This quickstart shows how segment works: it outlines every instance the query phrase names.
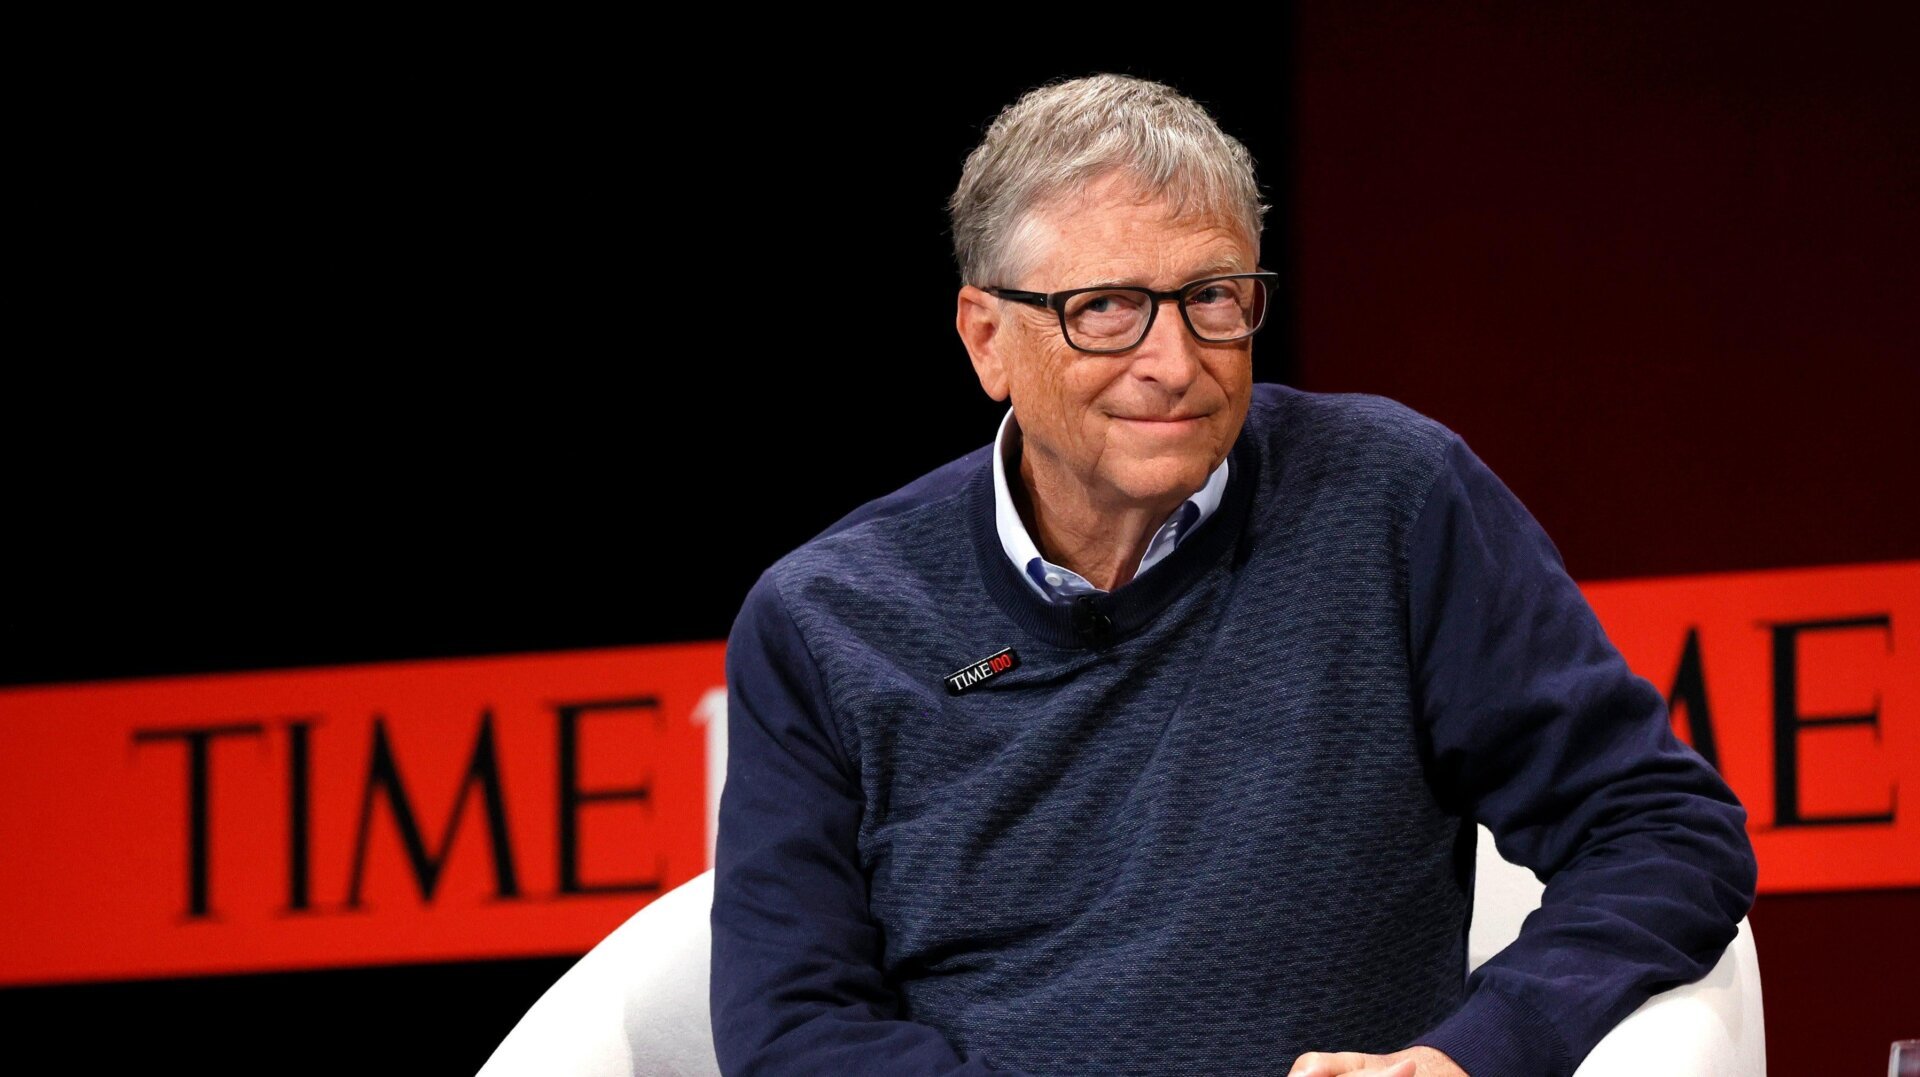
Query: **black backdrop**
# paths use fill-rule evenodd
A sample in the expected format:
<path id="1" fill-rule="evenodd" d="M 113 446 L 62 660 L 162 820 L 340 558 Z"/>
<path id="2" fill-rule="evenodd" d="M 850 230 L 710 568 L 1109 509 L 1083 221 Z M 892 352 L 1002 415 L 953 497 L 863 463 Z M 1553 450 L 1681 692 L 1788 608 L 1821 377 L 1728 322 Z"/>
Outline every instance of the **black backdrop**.
<path id="1" fill-rule="evenodd" d="M 40 198 L 19 201 L 37 236 L 15 307 L 43 331 L 21 337 L 0 424 L 8 493 L 0 606 L 0 681 L 16 684 L 724 637 L 738 602 L 763 566 L 857 504 L 987 441 L 1000 410 L 980 394 L 950 328 L 954 282 L 941 207 L 982 124 L 1026 87 L 1052 77 L 1119 69 L 1169 80 L 1206 103 L 1253 149 L 1272 202 L 1264 261 L 1319 288 L 1318 324 L 1360 326 L 1407 270 L 1495 310 L 1502 282 L 1411 257 L 1395 228 L 1454 180 L 1592 136 L 1563 114 L 1638 132 L 1636 106 L 1703 124 L 1690 101 L 1727 99 L 1778 167 L 1729 181 L 1648 133 L 1654 209 L 1731 204 L 1760 225 L 1737 249 L 1672 241 L 1679 271 L 1754 290 L 1751 307 L 1790 294 L 1789 321 L 1815 343 L 1789 383 L 1830 400 L 1816 429 L 1726 407 L 1711 423 L 1647 420 L 1618 430 L 1671 468 L 1631 470 L 1552 431 L 1554 415 L 1594 416 L 1578 388 L 1540 376 L 1512 339 L 1489 340 L 1465 378 L 1362 347 L 1371 334 L 1332 332 L 1302 362 L 1291 308 L 1255 348 L 1259 378 L 1396 394 L 1474 436 L 1514 443 L 1516 489 L 1579 562 L 1625 575 L 1913 556 L 1914 527 L 1898 518 L 1914 463 L 1884 418 L 1912 398 L 1913 146 L 1912 75 L 1887 59 L 1913 32 L 1889 2 L 1838 20 L 1790 6 L 1649 5 L 1609 12 L 1323 4 L 1229 32 L 1199 63 L 1076 54 L 1058 42 L 1096 34 L 1213 45 L 1222 28 L 1199 20 L 1094 26 L 1000 10 L 956 12 L 950 51 L 759 46 L 740 39 L 832 40 L 832 25 L 725 27 L 732 39 L 586 27 L 338 27 L 226 45 L 145 42 L 31 86 L 26 124 L 46 136 L 19 157 Z M 76 1069 L 179 1060 L 209 1071 L 472 1072 L 568 960 L 367 969 L 2 991 L 16 1052 L 57 1041 Z M 1777 1069 L 1815 1058 L 1877 1059 L 1911 1008 L 1912 891 L 1763 897 L 1753 916 L 1768 969 L 1769 1040 Z M 1432 154 L 1382 153 L 1370 181 L 1331 200 L 1361 226 L 1330 232 L 1324 204 L 1311 260 L 1289 232 L 1297 109 L 1366 143 L 1427 145 Z M 1709 331 L 1704 349 L 1667 352 L 1693 381 L 1786 409 L 1801 390 L 1749 387 L 1752 309 L 1735 303 L 1674 319 Z M 1582 207 L 1608 179 L 1570 171 L 1531 196 L 1553 227 L 1501 238 L 1529 266 L 1557 241 L 1641 268 Z M 1531 127 L 1458 87 L 1515 85 L 1557 48 L 1614 72 L 1576 100 L 1516 92 Z M 1750 534 L 1734 545 L 1662 525 L 1618 558 L 1617 525 L 1558 487 L 1587 489 Z M 1833 468 L 1870 515 L 1773 519 L 1753 505 L 1837 505 L 1822 475 Z M 1659 313 L 1589 304 L 1584 315 L 1628 334 L 1667 329 Z M 1800 98 L 1865 119 L 1872 143 L 1853 143 Z M 1428 116 L 1447 117 L 1501 154 L 1427 135 Z M 1742 446 L 1807 467 L 1778 473 L 1735 466 Z M 1818 251 L 1811 272 L 1792 246 L 1765 243 L 1774 223 Z M 1830 261 L 1873 283 L 1858 297 L 1821 270 Z M 1005 56 L 1040 41 L 1043 60 Z"/>
<path id="2" fill-rule="evenodd" d="M 1270 195 L 1267 265 L 1287 271 L 1288 31 L 1282 22 L 1252 34 L 1231 63 L 1033 61 L 705 55 L 711 77 L 666 79 L 631 57 L 447 48 L 182 65 L 75 102 L 85 132 L 51 170 L 70 231 L 47 246 L 44 302 L 64 322 L 7 408 L 14 564 L 0 621 L 0 679 L 16 684 L 720 638 L 759 570 L 849 509 L 989 440 L 1002 409 L 981 393 L 951 327 L 956 283 L 942 206 L 985 122 L 1027 88 L 1052 78 L 1115 69 L 1168 80 L 1210 107 L 1253 151 Z M 178 1060 L 204 1071 L 471 1072 L 570 960 L 516 960 L 7 990 L 3 994 L 17 1052 L 44 1041 L 89 1070 Z M 1286 307 L 1255 349 L 1260 379 L 1288 379 Z"/>

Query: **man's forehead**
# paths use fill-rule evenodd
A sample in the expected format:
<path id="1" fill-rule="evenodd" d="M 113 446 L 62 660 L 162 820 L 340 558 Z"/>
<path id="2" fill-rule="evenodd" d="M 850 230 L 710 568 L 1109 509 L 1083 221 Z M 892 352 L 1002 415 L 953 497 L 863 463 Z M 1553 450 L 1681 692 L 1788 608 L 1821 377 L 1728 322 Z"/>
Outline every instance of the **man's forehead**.
<path id="1" fill-rule="evenodd" d="M 1035 252 L 1034 269 L 1041 277 L 1072 277 L 1072 283 L 1050 279 L 1046 287 L 1075 287 L 1102 284 L 1142 284 L 1166 287 L 1215 273 L 1253 271 L 1258 258 L 1236 221 L 1203 212 L 1175 213 L 1167 197 L 1142 195 L 1110 184 L 1037 207 L 1026 223 Z"/>

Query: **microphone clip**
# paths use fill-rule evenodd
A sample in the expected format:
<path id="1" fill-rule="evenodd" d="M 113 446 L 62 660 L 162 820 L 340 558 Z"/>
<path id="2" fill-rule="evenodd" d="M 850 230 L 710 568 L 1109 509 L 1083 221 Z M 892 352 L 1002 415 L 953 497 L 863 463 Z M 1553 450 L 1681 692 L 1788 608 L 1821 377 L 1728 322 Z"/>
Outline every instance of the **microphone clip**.
<path id="1" fill-rule="evenodd" d="M 1095 649 L 1103 649 L 1111 642 L 1113 631 L 1112 620 L 1099 606 L 1091 595 L 1080 595 L 1073 602 L 1070 617 L 1072 630 L 1080 639 Z"/>

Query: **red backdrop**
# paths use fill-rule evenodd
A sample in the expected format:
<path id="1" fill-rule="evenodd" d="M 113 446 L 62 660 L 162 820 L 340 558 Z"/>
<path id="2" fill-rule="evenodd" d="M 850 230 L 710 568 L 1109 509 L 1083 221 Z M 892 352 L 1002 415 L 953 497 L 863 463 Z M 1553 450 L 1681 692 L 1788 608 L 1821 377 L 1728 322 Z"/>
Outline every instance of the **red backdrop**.
<path id="1" fill-rule="evenodd" d="M 1906 12 L 1833 14 L 1783 5 L 1514 6 L 1471 13 L 1416 4 L 1308 4 L 1298 20 L 1297 246 L 1299 382 L 1305 389 L 1383 392 L 1442 420 L 1462 433 L 1540 518 L 1579 580 L 1915 558 L 1920 546 L 1913 492 L 1920 456 L 1912 425 L 1919 390 L 1920 102 L 1908 54 L 1920 28 Z M 1771 1063 L 1775 1073 L 1878 1072 L 1892 1038 L 1920 1035 L 1920 890 L 1763 896 L 1752 915 L 1762 965 Z"/>

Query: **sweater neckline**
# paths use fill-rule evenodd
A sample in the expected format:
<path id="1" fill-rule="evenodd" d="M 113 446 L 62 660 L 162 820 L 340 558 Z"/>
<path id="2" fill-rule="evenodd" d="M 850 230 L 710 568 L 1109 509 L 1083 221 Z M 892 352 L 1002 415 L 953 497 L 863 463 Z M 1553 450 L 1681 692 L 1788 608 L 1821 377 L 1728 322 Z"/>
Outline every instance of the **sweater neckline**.
<path id="1" fill-rule="evenodd" d="M 1071 650 L 1111 646 L 1140 630 L 1173 598 L 1186 589 L 1234 543 L 1241 532 L 1258 474 L 1255 447 L 1247 422 L 1233 445 L 1227 485 L 1218 508 L 1149 572 L 1110 592 L 1079 597 L 1074 604 L 1053 604 L 1040 597 L 1014 567 L 1003 551 L 996 529 L 991 447 L 969 481 L 966 503 L 978 572 L 993 600 L 1015 624 L 1044 643 Z M 1104 632 L 1088 632 L 1088 617 L 1105 618 Z"/>

